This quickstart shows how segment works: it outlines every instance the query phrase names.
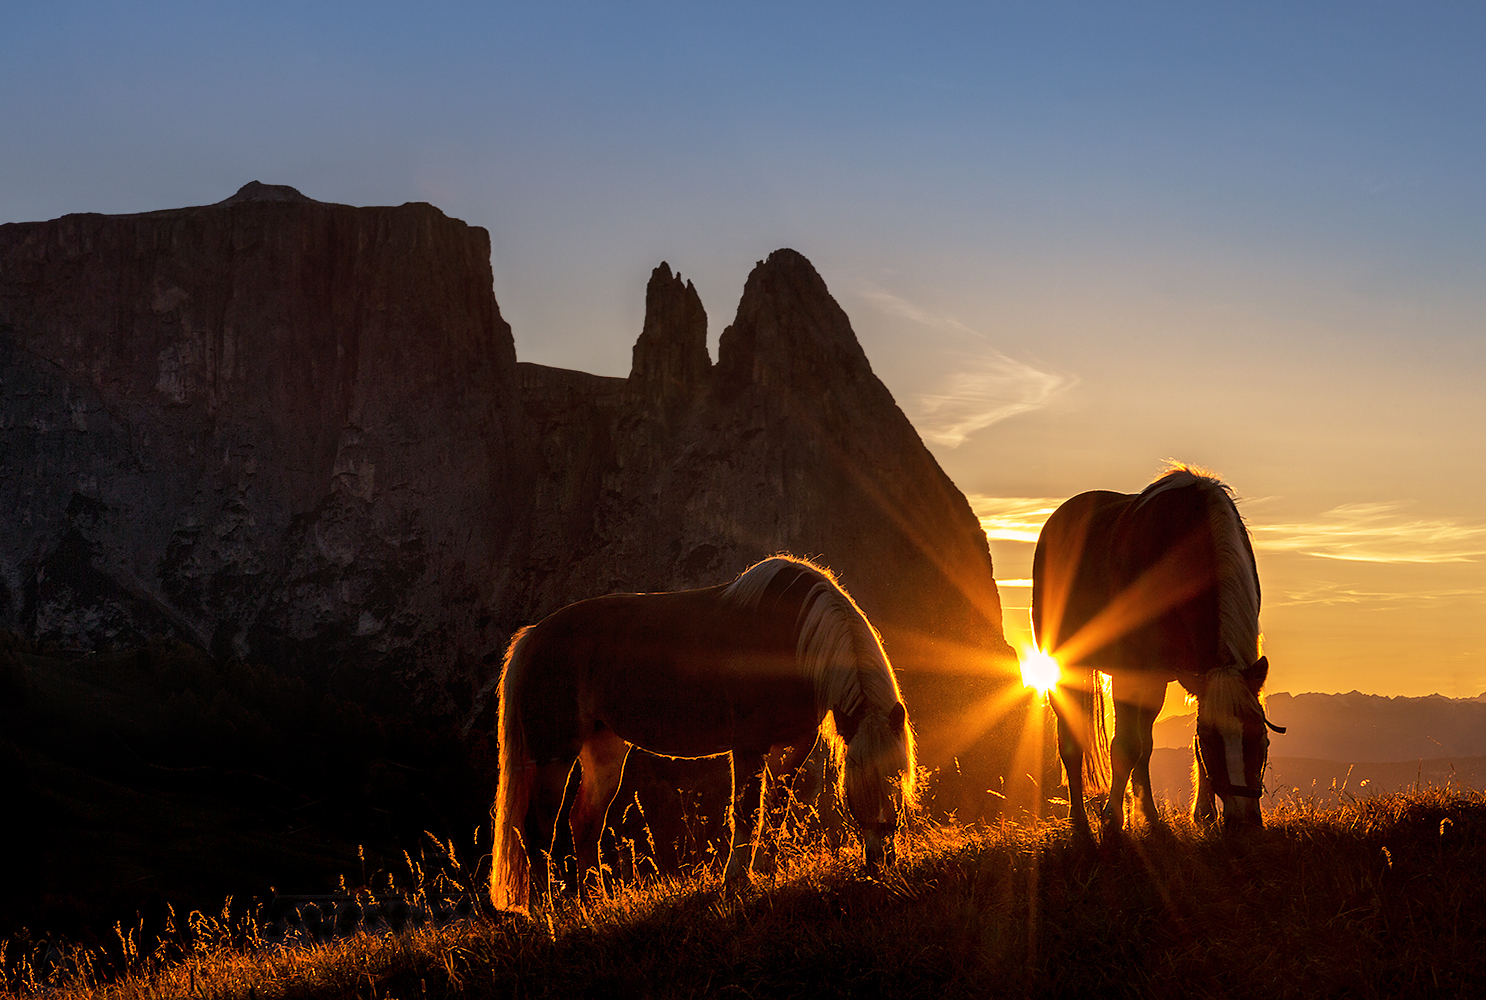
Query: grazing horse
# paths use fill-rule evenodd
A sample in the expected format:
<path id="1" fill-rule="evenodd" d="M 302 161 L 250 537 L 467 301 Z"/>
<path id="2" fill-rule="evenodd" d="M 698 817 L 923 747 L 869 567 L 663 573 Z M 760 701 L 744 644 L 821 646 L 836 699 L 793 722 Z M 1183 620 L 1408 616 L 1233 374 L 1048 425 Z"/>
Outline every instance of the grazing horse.
<path id="1" fill-rule="evenodd" d="M 1108 673 L 1115 706 L 1115 731 L 1107 749 L 1111 767 L 1110 790 L 1101 825 L 1106 836 L 1123 830 L 1125 789 L 1133 773 L 1147 821 L 1158 822 L 1149 776 L 1153 726 L 1169 682 L 1177 679 L 1198 701 L 1192 816 L 1205 824 L 1216 819 L 1214 792 L 1222 799 L 1225 828 L 1262 824 L 1259 804 L 1271 730 L 1258 696 L 1269 670 L 1259 632 L 1260 587 L 1249 537 L 1226 484 L 1199 469 L 1177 464 L 1136 496 L 1104 491 L 1085 492 L 1060 505 L 1043 527 L 1034 553 L 1032 619 L 1037 644 L 1060 660 L 1069 679 L 1054 691 L 1060 755 L 1068 777 L 1071 822 L 1077 836 L 1091 837 L 1084 801 L 1084 780 L 1099 781 L 1104 739 L 1104 698 L 1096 672 Z"/>
<path id="2" fill-rule="evenodd" d="M 823 734 L 837 765 L 837 792 L 861 830 L 869 874 L 893 859 L 893 842 L 901 814 L 915 805 L 916 747 L 896 679 L 874 628 L 828 570 L 793 557 L 775 556 L 753 566 L 728 585 L 672 593 L 616 594 L 574 603 L 516 634 L 508 649 L 500 681 L 499 778 L 495 807 L 491 893 L 496 907 L 522 909 L 552 886 L 553 847 L 571 769 L 577 760 L 582 779 L 568 811 L 580 889 L 599 865 L 599 839 L 631 745 L 664 756 L 692 759 L 730 754 L 732 771 L 731 848 L 724 875 L 729 882 L 748 878 L 765 759 L 773 748 L 786 748 L 786 767 L 796 767 Z"/>

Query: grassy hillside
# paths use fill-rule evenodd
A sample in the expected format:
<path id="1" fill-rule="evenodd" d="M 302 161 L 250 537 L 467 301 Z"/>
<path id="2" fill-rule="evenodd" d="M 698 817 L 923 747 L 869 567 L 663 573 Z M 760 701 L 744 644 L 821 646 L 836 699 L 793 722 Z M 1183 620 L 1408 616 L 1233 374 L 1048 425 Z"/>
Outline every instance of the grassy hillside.
<path id="1" fill-rule="evenodd" d="M 423 830 L 464 838 L 484 820 L 490 792 L 478 789 L 452 736 L 345 683 L 286 678 L 241 662 L 221 662 L 180 643 L 159 641 L 131 651 L 77 655 L 36 647 L 0 631 L 0 772 L 6 779 L 0 853 L 21 860 L 0 883 L 0 941 L 29 928 L 92 944 L 108 940 L 113 923 L 143 914 L 151 931 L 162 926 L 170 909 L 216 908 L 228 894 L 266 897 L 272 889 L 322 893 L 336 888 L 338 876 L 403 866 L 402 848 L 417 843 Z"/>
<path id="2" fill-rule="evenodd" d="M 592 905 L 564 904 L 530 919 L 513 915 L 457 926 L 292 950 L 259 947 L 248 925 L 199 918 L 187 954 L 135 955 L 132 976 L 96 992 L 116 997 L 340 997 L 1043 996 L 1348 996 L 1482 996 L 1486 980 L 1486 795 L 1433 790 L 1356 802 L 1325 813 L 1303 804 L 1282 806 L 1262 833 L 1237 841 L 1202 835 L 1178 818 L 1167 831 L 1137 833 L 1117 848 L 1085 852 L 1072 847 L 1062 824 L 984 829 L 922 824 L 906 834 L 906 858 L 881 882 L 862 879 L 850 848 L 836 856 L 823 840 L 804 841 L 783 852 L 776 876 L 730 894 L 708 879 L 630 886 Z M 93 992 L 85 970 L 48 995 L 68 998 Z"/>

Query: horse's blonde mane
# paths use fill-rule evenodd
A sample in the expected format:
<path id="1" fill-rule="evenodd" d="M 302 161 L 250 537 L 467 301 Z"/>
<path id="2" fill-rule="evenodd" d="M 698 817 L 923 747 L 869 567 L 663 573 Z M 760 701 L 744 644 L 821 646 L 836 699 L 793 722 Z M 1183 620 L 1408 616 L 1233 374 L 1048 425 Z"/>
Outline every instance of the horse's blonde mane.
<path id="1" fill-rule="evenodd" d="M 1263 716 L 1263 709 L 1258 697 L 1250 688 L 1243 676 L 1242 669 L 1224 666 L 1208 672 L 1204 696 L 1198 700 L 1198 723 L 1205 725 L 1212 725 L 1224 733 L 1241 732 L 1241 719 L 1256 712 Z"/>
<path id="2" fill-rule="evenodd" d="M 816 578 L 800 605 L 797 659 L 812 683 L 818 711 L 830 712 L 821 730 L 838 771 L 838 795 L 850 779 L 872 784 L 869 777 L 858 778 L 866 761 L 878 762 L 874 770 L 888 775 L 901 770 L 904 801 L 912 805 L 916 792 L 916 750 L 911 726 L 905 720 L 901 739 L 887 725 L 888 714 L 902 701 L 901 691 L 881 643 L 881 636 L 828 568 L 792 555 L 780 554 L 756 563 L 724 590 L 723 599 L 747 607 L 756 607 L 777 574 L 789 566 L 802 569 Z M 835 711 L 863 718 L 850 748 L 835 728 Z"/>

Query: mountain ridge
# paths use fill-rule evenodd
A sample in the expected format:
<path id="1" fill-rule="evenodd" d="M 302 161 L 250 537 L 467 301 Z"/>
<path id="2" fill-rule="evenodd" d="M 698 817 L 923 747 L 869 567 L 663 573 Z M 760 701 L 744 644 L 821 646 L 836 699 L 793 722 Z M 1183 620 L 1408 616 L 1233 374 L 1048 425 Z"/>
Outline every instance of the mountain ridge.
<path id="1" fill-rule="evenodd" d="M 1486 694 L 1470 698 L 1451 698 L 1437 694 L 1425 696 L 1394 696 L 1370 695 L 1355 691 L 1338 694 L 1276 692 L 1265 697 L 1266 713 L 1272 722 L 1287 728 L 1287 733 L 1271 735 L 1270 755 L 1356 763 L 1383 763 L 1423 759 L 1470 758 L 1486 755 Z M 1190 747 L 1194 714 L 1164 718 L 1156 724 L 1154 736 L 1158 747 Z"/>

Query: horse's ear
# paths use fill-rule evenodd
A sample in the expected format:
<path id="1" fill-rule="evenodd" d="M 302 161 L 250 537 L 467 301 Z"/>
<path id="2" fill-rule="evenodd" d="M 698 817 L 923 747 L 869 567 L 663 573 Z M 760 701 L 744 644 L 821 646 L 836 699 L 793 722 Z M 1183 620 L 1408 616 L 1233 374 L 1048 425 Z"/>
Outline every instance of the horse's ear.
<path id="1" fill-rule="evenodd" d="M 1245 681 L 1250 690 L 1256 693 L 1261 689 L 1267 678 L 1269 666 L 1267 656 L 1262 656 L 1254 663 L 1244 670 Z"/>
<path id="2" fill-rule="evenodd" d="M 901 734 L 903 730 L 906 720 L 906 709 L 900 700 L 894 704 L 888 715 L 888 722 L 890 727 L 895 734 Z"/>

